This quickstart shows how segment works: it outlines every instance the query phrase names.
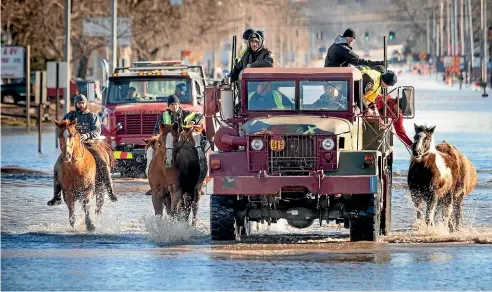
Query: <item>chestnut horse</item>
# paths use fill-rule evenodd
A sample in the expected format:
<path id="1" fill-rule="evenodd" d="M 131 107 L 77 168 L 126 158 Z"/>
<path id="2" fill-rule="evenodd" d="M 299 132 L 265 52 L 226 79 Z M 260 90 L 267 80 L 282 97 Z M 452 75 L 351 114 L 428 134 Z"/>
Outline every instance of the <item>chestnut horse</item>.
<path id="1" fill-rule="evenodd" d="M 74 214 L 75 202 L 77 199 L 81 200 L 82 205 L 85 215 L 86 230 L 91 231 L 95 230 L 90 214 L 90 204 L 95 190 L 96 176 L 96 165 L 94 157 L 87 149 L 80 140 L 80 136 L 75 127 L 77 120 L 74 121 L 64 120 L 60 122 L 54 121 L 59 130 L 59 141 L 63 160 L 60 166 L 58 174 L 58 179 L 61 186 L 64 200 L 67 205 L 69 212 L 69 221 L 71 226 L 74 227 L 75 221 L 75 212 Z M 100 215 L 103 201 L 97 197 L 97 207 L 96 212 Z M 97 196 L 104 196 L 104 193 L 98 193 Z"/>
<path id="2" fill-rule="evenodd" d="M 420 219 L 423 213 L 423 201 L 427 202 L 427 207 L 425 221 L 427 225 L 433 225 L 437 206 L 441 207 L 444 223 L 448 225 L 450 232 L 458 231 L 462 213 L 462 205 L 464 197 L 472 192 L 477 183 L 477 173 L 472 163 L 454 146 L 444 141 L 436 146 L 434 140 L 434 135 L 435 127 L 419 126 L 414 124 L 415 132 L 414 141 L 412 147 L 412 156 L 407 179 L 412 199 L 417 210 L 417 219 Z"/>
<path id="3" fill-rule="evenodd" d="M 177 124 L 171 125 L 167 125 L 160 123 L 160 135 L 152 138 L 147 146 L 147 150 L 152 146 L 152 158 L 148 167 L 148 179 L 151 189 L 152 199 L 155 215 L 162 216 L 164 205 L 169 216 L 174 217 L 181 206 L 179 206 L 181 194 L 178 187 L 178 173 L 176 168 L 172 165 L 173 147 L 174 143 L 178 140 L 179 136 L 177 130 Z"/>

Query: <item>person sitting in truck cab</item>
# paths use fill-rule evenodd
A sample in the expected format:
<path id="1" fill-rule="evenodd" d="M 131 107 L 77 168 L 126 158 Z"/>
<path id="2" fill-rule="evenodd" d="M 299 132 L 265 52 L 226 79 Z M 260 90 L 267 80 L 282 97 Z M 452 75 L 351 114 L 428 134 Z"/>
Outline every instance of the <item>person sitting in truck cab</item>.
<path id="1" fill-rule="evenodd" d="M 127 92 L 127 96 L 124 98 L 127 100 L 134 100 L 141 99 L 141 98 L 137 92 L 136 88 L 134 87 L 129 87 Z"/>
<path id="2" fill-rule="evenodd" d="M 325 93 L 321 95 L 317 101 L 313 103 L 313 108 L 316 109 L 340 110 L 343 110 L 347 108 L 343 103 L 342 99 L 344 98 L 342 93 L 339 88 L 338 88 L 329 82 L 323 84 Z"/>
<path id="3" fill-rule="evenodd" d="M 250 35 L 248 42 L 249 43 L 248 47 L 246 51 L 239 62 L 235 65 L 229 76 L 233 82 L 238 80 L 241 71 L 245 68 L 249 67 L 253 68 L 264 67 L 273 67 L 273 63 L 274 63 L 271 51 L 264 47 L 264 40 L 260 33 L 256 31 Z"/>
<path id="4" fill-rule="evenodd" d="M 270 82 L 260 82 L 257 87 L 255 91 L 248 92 L 248 110 L 274 110 L 276 109 L 281 110 L 285 109 L 289 110 L 294 108 L 294 105 L 290 99 L 279 91 L 271 88 Z"/>
<path id="5" fill-rule="evenodd" d="M 87 108 L 87 99 L 84 95 L 80 94 L 73 99 L 77 109 L 66 114 L 63 119 L 71 121 L 77 119 L 76 129 L 81 134 L 80 138 L 83 143 L 91 139 L 91 143 L 85 143 L 85 145 L 94 157 L 96 162 L 96 172 L 97 178 L 101 180 L 104 185 L 109 185 L 109 197 L 113 202 L 118 200 L 112 189 L 112 182 L 110 170 L 112 164 L 105 158 L 109 154 L 109 159 L 113 160 L 113 153 L 103 140 L 98 140 L 101 132 L 101 128 L 98 116 Z M 61 204 L 61 194 L 62 190 L 58 178 L 58 172 L 63 160 L 61 154 L 59 155 L 54 167 L 54 197 L 46 205 L 51 206 Z"/>

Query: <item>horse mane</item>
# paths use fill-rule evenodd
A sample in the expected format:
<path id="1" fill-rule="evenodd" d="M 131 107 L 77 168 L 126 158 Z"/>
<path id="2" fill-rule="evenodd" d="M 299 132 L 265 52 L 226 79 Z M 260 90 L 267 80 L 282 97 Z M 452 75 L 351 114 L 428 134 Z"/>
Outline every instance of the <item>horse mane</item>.
<path id="1" fill-rule="evenodd" d="M 188 141 L 178 141 L 174 147 L 175 151 L 174 158 L 174 167 L 178 170 L 179 184 L 182 191 L 191 194 L 193 194 L 198 183 L 200 174 L 200 165 L 197 151 L 194 145 Z"/>

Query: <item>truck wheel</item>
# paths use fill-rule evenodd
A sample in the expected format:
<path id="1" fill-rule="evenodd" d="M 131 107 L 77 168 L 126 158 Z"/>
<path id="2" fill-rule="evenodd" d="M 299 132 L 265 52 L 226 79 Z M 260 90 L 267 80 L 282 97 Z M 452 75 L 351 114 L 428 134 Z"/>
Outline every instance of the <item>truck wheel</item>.
<path id="1" fill-rule="evenodd" d="M 235 229 L 234 202 L 227 196 L 223 196 L 211 195 L 210 202 L 210 216 L 211 238 L 213 240 L 235 240 Z"/>
<path id="2" fill-rule="evenodd" d="M 356 195 L 352 198 L 358 206 L 360 211 L 350 219 L 350 241 L 369 241 L 378 242 L 380 235 L 380 207 L 381 191 L 380 187 L 378 193 L 375 195 L 370 194 L 366 195 Z"/>

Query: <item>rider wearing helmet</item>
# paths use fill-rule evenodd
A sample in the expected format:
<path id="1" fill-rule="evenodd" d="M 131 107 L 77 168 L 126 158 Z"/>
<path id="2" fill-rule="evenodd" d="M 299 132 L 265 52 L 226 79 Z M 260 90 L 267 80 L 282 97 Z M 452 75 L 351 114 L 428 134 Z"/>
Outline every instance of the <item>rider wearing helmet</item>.
<path id="1" fill-rule="evenodd" d="M 105 187 L 108 189 L 109 197 L 113 202 L 118 200 L 112 189 L 112 181 L 110 171 L 111 164 L 113 157 L 111 149 L 101 140 L 97 140 L 99 137 L 101 132 L 101 128 L 98 116 L 87 108 L 87 99 L 84 95 L 80 94 L 73 99 L 77 109 L 66 114 L 63 119 L 71 121 L 77 119 L 76 129 L 80 134 L 81 141 L 94 156 L 96 163 L 96 184 L 104 183 Z M 62 156 L 60 155 L 54 166 L 54 196 L 47 204 L 52 206 L 61 204 L 61 193 L 62 189 L 58 180 L 58 174 L 59 168 L 62 162 Z"/>
<path id="2" fill-rule="evenodd" d="M 262 36 L 263 32 L 256 31 L 251 34 L 248 40 L 248 47 L 241 59 L 234 67 L 230 74 L 231 81 L 237 81 L 239 77 L 240 72 L 245 68 L 250 67 L 254 68 L 263 67 L 273 67 L 273 63 L 274 63 L 271 51 L 264 47 L 264 39 Z"/>

